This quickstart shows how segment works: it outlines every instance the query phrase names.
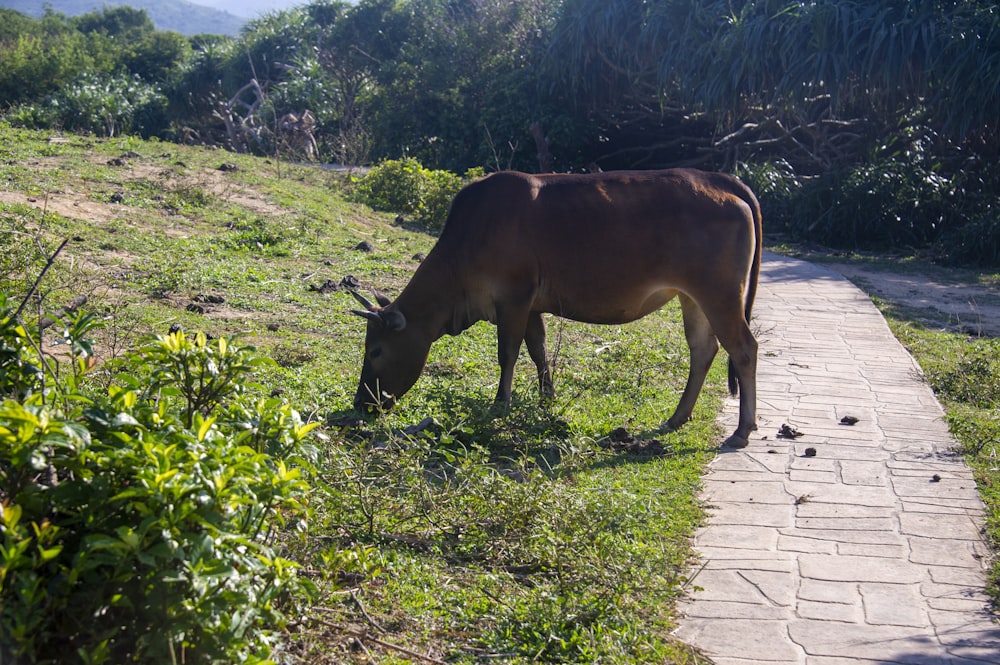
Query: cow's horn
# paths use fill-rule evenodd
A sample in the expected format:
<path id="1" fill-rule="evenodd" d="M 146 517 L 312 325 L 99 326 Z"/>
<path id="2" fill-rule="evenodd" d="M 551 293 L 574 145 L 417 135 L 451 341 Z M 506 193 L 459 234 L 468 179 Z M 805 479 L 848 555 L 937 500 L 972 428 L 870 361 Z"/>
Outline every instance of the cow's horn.
<path id="1" fill-rule="evenodd" d="M 364 306 L 368 313 L 375 313 L 375 306 L 365 297 L 355 290 L 351 289 L 350 292 L 354 297 L 356 299 Z M 367 316 L 367 314 L 363 314 L 362 316 Z"/>
<path id="2" fill-rule="evenodd" d="M 374 311 L 368 310 L 351 310 L 352 313 L 357 315 L 363 318 L 372 320 L 382 324 L 382 319 L 379 313 Z"/>

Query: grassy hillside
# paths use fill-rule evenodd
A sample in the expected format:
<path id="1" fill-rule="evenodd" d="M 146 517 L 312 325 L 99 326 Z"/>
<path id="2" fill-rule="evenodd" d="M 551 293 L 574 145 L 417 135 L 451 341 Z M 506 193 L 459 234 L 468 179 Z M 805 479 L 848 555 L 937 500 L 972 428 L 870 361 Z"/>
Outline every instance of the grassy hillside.
<path id="1" fill-rule="evenodd" d="M 280 644 L 289 662 L 523 662 L 698 663 L 700 657 L 670 638 L 672 607 L 688 583 L 689 537 L 703 516 L 694 497 L 702 469 L 720 440 L 715 421 L 722 389 L 723 364 L 717 363 L 692 422 L 677 434 L 655 431 L 675 405 L 686 375 L 687 355 L 676 305 L 629 326 L 597 327 L 549 319 L 557 396 L 551 406 L 539 407 L 533 369 L 522 353 L 510 416 L 497 419 L 486 410 L 497 383 L 495 328 L 484 323 L 434 345 L 425 374 L 394 411 L 375 422 L 360 422 L 349 409 L 361 362 L 363 322 L 348 311 L 356 304 L 338 285 L 347 274 L 392 296 L 399 292 L 435 238 L 347 201 L 348 176 L 222 152 L 151 142 L 31 133 L 0 126 L 0 235 L 8 244 L 0 254 L 0 277 L 13 300 L 22 298 L 61 242 L 69 240 L 40 285 L 41 301 L 32 318 L 84 296 L 103 324 L 94 334 L 96 360 L 86 379 L 95 392 L 120 382 L 114 361 L 149 335 L 177 327 L 218 337 L 235 334 L 274 362 L 258 369 L 248 390 L 292 404 L 309 420 L 321 423 L 308 526 L 286 533 L 284 551 L 319 588 Z"/>
<path id="2" fill-rule="evenodd" d="M 99 10 L 103 7 L 126 5 L 145 10 L 157 29 L 173 31 L 186 35 L 206 34 L 237 35 L 247 20 L 231 13 L 184 0 L 49 0 L 44 3 L 33 0 L 0 0 L 0 7 L 10 8 L 36 18 L 42 15 L 46 7 L 51 7 L 53 11 L 70 16 L 74 16 Z"/>

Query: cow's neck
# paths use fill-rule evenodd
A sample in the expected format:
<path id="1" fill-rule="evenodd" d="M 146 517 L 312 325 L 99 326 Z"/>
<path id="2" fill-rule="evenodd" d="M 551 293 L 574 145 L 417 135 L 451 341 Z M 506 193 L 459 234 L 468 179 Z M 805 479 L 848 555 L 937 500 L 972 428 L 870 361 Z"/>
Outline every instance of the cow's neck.
<path id="1" fill-rule="evenodd" d="M 418 326 L 430 343 L 446 334 L 455 335 L 485 317 L 470 311 L 466 289 L 455 262 L 440 258 L 433 251 L 421 264 L 411 280 L 393 304 L 406 316 L 407 324 Z"/>

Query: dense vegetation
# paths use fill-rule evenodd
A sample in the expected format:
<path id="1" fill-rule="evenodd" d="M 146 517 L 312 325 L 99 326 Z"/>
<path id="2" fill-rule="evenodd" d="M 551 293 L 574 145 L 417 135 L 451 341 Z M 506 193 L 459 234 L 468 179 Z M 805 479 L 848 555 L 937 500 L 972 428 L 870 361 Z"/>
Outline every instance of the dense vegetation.
<path id="1" fill-rule="evenodd" d="M 997 107 L 1000 103 L 1000 11 L 984 0 L 823 0 L 805 3 L 788 0 L 516 0 L 363 0 L 356 5 L 334 0 L 320 0 L 255 20 L 236 39 L 157 32 L 142 12 L 119 7 L 71 19 L 51 13 L 36 21 L 5 11 L 0 32 L 0 104 L 13 124 L 116 135 L 124 132 L 224 146 L 237 151 L 356 164 L 409 157 L 434 170 L 519 168 L 534 171 L 691 165 L 739 172 L 755 186 L 765 204 L 769 230 L 838 247 L 927 251 L 932 258 L 954 262 L 996 264 L 1000 259 Z"/>

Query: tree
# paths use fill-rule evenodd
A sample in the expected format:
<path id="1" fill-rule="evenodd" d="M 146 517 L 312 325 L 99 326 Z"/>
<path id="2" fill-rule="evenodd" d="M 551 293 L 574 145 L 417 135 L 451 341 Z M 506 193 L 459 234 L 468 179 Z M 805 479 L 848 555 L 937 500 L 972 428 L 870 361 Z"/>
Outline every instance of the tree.
<path id="1" fill-rule="evenodd" d="M 872 142 L 906 118 L 926 120 L 960 140 L 976 135 L 996 142 L 996 108 L 1000 100 L 1000 18 L 994 5 L 978 0 L 889 0 L 875 4 L 862 0 L 816 0 L 808 3 L 785 0 L 665 0 L 638 3 L 625 0 L 564 0 L 547 61 L 549 74 L 581 101 L 578 110 L 629 139 L 640 128 L 648 143 L 661 148 L 657 161 L 682 159 L 723 167 L 754 156 L 792 153 L 792 161 L 813 174 L 859 157 Z M 715 123 L 715 135 L 706 140 L 697 114 Z M 634 151 L 637 145 L 618 145 L 617 151 Z"/>
<path id="2" fill-rule="evenodd" d="M 138 9 L 125 5 L 113 7 L 105 7 L 99 12 L 86 13 L 75 18 L 71 22 L 79 31 L 85 33 L 97 33 L 124 41 L 136 41 L 155 31 L 155 26 L 144 9 Z"/>
<path id="3" fill-rule="evenodd" d="M 430 166 L 461 171 L 471 165 L 496 164 L 519 164 L 537 168 L 530 129 L 533 121 L 546 120 L 554 111 L 538 82 L 537 67 L 556 0 L 413 0 L 402 5 L 407 15 L 406 36 L 396 57 L 382 63 L 378 70 L 378 86 L 370 100 L 376 156 L 397 156 L 403 152 Z"/>

